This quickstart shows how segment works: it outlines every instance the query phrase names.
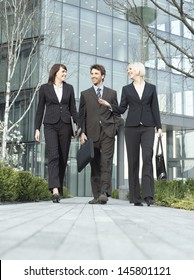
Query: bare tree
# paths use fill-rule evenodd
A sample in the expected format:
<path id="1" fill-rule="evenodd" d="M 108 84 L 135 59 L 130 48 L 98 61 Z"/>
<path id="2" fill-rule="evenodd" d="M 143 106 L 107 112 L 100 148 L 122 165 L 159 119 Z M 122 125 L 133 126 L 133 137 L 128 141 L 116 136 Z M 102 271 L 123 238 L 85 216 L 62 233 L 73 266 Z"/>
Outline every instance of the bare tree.
<path id="1" fill-rule="evenodd" d="M 32 76 L 37 67 L 37 62 L 36 57 L 38 44 L 41 39 L 39 35 L 37 30 L 32 30 L 32 29 L 37 21 L 37 13 L 38 9 L 36 5 L 36 1 L 24 0 L 5 0 L 0 3 L 0 21 L 2 28 L 2 40 L 0 46 L 0 50 L 5 53 L 7 59 L 5 92 L 4 96 L 5 100 L 4 101 L 5 105 L 3 122 L 1 122 L 2 137 L 1 142 L 1 160 L 4 161 L 6 154 L 6 149 L 8 136 L 10 132 L 24 117 L 30 108 L 40 84 L 37 84 L 36 88 L 34 89 L 32 97 L 27 107 L 23 112 L 23 113 L 16 122 L 12 123 L 9 127 L 9 119 L 10 111 L 18 97 L 20 96 L 25 85 L 29 80 Z M 13 78 L 16 72 L 17 66 L 21 58 L 22 49 L 26 44 L 30 44 L 30 49 L 20 83 L 17 91 L 12 91 Z M 36 37 L 34 34 L 35 31 Z"/>
<path id="2" fill-rule="evenodd" d="M 169 0 L 163 1 L 149 0 L 151 1 L 143 0 L 139 1 L 135 0 L 103 0 L 106 4 L 119 13 L 124 15 L 128 21 L 141 27 L 144 33 L 144 38 L 147 37 L 146 44 L 150 40 L 155 47 L 159 55 L 159 57 L 165 64 L 168 67 L 174 71 L 183 75 L 186 77 L 194 78 L 194 54 L 193 41 L 188 39 L 193 39 L 194 31 L 193 23 L 194 19 L 193 14 L 194 14 L 194 10 L 189 2 L 182 0 Z M 163 30 L 159 28 L 159 22 L 157 26 L 157 13 L 171 17 L 172 22 L 176 22 L 181 25 L 185 38 L 185 42 L 183 46 L 171 36 L 172 29 L 167 32 L 163 32 Z"/>

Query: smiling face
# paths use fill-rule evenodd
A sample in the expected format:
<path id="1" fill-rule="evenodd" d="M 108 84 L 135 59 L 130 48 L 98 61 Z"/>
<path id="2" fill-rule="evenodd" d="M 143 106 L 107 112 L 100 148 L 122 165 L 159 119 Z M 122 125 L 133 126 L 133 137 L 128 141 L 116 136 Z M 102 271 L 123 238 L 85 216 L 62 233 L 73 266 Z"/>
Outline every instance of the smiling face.
<path id="1" fill-rule="evenodd" d="M 55 81 L 62 82 L 64 81 L 67 75 L 67 72 L 64 68 L 60 67 L 61 68 L 57 71 L 59 72 L 56 72 L 55 79 Z"/>
<path id="2" fill-rule="evenodd" d="M 132 66 L 129 66 L 127 70 L 128 71 L 128 75 L 132 80 L 134 76 L 137 75 L 135 70 L 134 70 Z"/>
<path id="3" fill-rule="evenodd" d="M 104 75 L 101 74 L 101 71 L 98 70 L 93 68 L 90 73 L 91 75 L 91 79 L 94 85 L 99 86 L 101 86 L 103 82 L 104 78 Z"/>
<path id="4" fill-rule="evenodd" d="M 128 70 L 128 75 L 132 80 L 136 80 L 134 79 L 141 77 L 142 79 L 145 75 L 145 66 L 140 62 L 133 62 L 135 63 L 130 63 L 128 66 L 127 72 Z"/>

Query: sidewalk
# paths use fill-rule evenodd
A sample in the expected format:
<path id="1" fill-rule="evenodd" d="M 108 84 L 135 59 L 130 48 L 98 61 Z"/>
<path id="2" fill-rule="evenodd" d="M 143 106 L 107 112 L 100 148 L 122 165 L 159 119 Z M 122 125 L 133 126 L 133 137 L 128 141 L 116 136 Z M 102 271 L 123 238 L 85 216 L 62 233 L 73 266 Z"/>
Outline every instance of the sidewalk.
<path id="1" fill-rule="evenodd" d="M 67 260 L 91 260 L 149 260 L 153 259 L 174 260 L 194 260 L 194 211 L 190 211 L 154 206 L 135 207 L 127 201 L 112 199 L 109 200 L 107 205 L 89 205 L 87 201 L 91 199 L 87 197 L 77 197 L 69 199 L 63 199 L 60 204 L 55 204 L 50 201 L 44 202 L 0 205 L 0 260 L 39 260 L 43 259 L 48 260 L 56 259 Z"/>

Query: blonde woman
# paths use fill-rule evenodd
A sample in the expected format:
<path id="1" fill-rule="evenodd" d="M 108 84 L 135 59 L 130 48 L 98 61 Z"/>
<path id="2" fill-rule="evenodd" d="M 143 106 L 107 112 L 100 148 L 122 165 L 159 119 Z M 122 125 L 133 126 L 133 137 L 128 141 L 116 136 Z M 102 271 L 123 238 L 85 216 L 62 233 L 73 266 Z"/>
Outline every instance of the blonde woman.
<path id="1" fill-rule="evenodd" d="M 154 196 L 154 189 L 153 166 L 152 162 L 153 154 L 153 148 L 155 133 L 155 127 L 158 132 L 158 136 L 162 136 L 162 129 L 157 94 L 155 85 L 149 83 L 144 80 L 145 72 L 145 66 L 140 62 L 135 62 L 128 65 L 128 76 L 131 78 L 132 82 L 122 88 L 122 94 L 120 104 L 120 106 L 113 105 L 102 99 L 98 101 L 101 104 L 106 106 L 114 112 L 122 114 L 128 109 L 128 113 L 125 125 L 125 136 L 128 160 L 130 201 L 130 203 L 134 203 L 135 206 L 143 206 L 142 199 L 150 206 L 153 202 Z M 142 158 L 143 162 L 142 171 L 142 180 L 141 184 L 142 188 L 142 198 L 140 194 L 139 171 L 139 164 L 140 145 L 142 149 Z"/>

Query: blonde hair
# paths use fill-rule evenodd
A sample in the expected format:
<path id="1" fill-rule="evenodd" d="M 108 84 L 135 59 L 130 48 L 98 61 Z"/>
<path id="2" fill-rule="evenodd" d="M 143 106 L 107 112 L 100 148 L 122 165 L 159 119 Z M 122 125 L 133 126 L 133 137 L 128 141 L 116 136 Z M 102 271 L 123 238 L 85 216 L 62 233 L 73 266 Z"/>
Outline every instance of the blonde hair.
<path id="1" fill-rule="evenodd" d="M 128 66 L 128 69 L 131 68 L 134 70 L 135 70 L 135 71 L 139 76 L 144 77 L 145 75 L 145 65 L 144 67 L 143 63 L 139 62 L 132 62 L 134 63 L 130 63 Z"/>

